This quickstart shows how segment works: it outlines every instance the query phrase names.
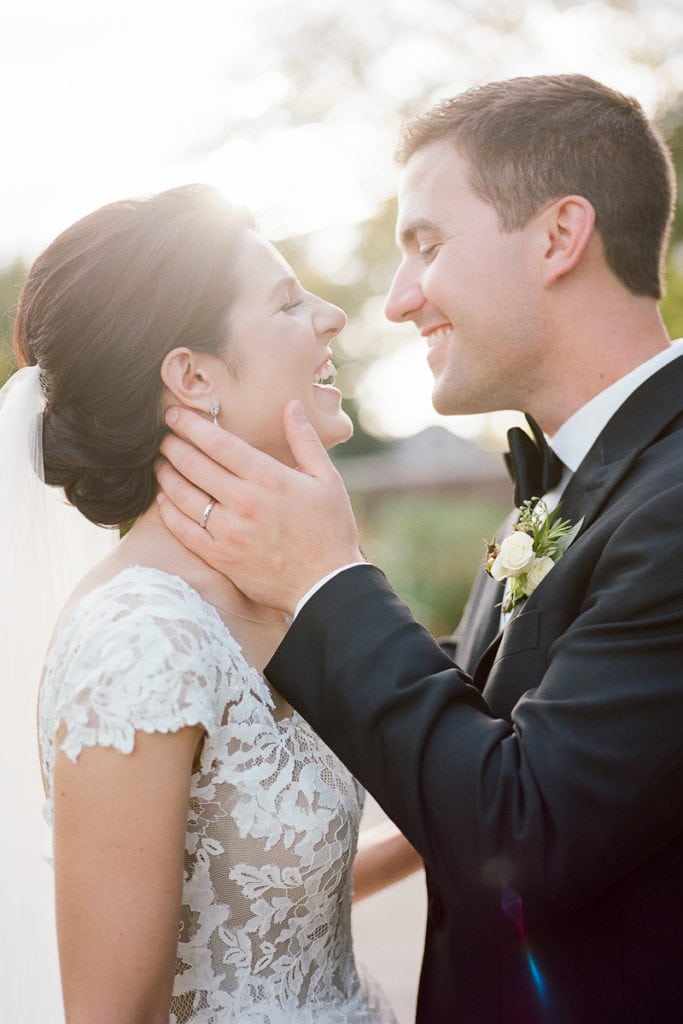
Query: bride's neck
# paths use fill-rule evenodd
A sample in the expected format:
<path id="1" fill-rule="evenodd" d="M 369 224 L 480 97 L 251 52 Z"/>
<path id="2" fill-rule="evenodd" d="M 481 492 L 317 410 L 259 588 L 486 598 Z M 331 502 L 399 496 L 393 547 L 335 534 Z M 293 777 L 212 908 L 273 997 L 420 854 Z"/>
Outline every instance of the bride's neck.
<path id="1" fill-rule="evenodd" d="M 123 539 L 118 547 L 118 557 L 127 563 L 149 566 L 181 577 L 207 601 L 220 608 L 232 608 L 235 612 L 262 614 L 270 610 L 252 602 L 225 576 L 211 567 L 173 536 L 162 521 L 155 501 L 136 522 Z M 274 611 L 274 618 L 282 617 Z"/>

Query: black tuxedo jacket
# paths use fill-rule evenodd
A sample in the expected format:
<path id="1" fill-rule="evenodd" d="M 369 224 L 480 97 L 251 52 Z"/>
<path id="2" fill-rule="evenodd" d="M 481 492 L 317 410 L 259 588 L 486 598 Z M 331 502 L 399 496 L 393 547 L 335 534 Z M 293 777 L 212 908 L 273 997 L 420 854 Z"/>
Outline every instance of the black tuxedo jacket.
<path id="1" fill-rule="evenodd" d="M 613 417 L 568 485 L 561 517 L 585 521 L 579 536 L 498 638 L 489 643 L 502 591 L 483 572 L 478 585 L 484 593 L 470 604 L 456 656 L 470 671 L 458 667 L 413 618 L 376 568 L 362 565 L 330 580 L 304 607 L 265 672 L 273 684 L 300 711 L 370 791 L 426 859 L 429 915 L 417 1017 L 424 1024 L 613 1024 L 679 1024 L 683 1019 L 683 480 L 683 358 L 679 358 L 642 385 Z"/>

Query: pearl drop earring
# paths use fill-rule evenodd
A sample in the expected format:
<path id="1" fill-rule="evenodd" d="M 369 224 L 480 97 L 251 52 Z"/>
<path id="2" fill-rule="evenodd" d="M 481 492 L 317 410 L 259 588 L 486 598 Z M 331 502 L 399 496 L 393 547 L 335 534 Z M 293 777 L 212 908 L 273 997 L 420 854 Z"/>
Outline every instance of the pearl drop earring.
<path id="1" fill-rule="evenodd" d="M 210 407 L 210 414 L 212 418 L 212 423 L 216 425 L 218 424 L 218 415 L 220 407 L 218 403 L 213 403 Z"/>

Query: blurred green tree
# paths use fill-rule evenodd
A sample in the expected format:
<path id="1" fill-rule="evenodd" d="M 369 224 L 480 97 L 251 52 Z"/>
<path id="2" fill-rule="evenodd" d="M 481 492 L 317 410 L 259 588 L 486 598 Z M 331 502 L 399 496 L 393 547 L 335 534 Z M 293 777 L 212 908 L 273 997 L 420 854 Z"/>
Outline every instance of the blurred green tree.
<path id="1" fill-rule="evenodd" d="M 671 150 L 677 175 L 678 201 L 674 218 L 666 267 L 666 293 L 661 305 L 663 318 L 672 337 L 683 337 L 683 92 L 667 105 L 666 110 L 661 114 L 660 121 L 663 134 Z"/>
<path id="2" fill-rule="evenodd" d="M 379 503 L 370 510 L 366 508 L 362 496 L 351 496 L 360 523 L 363 549 L 369 560 L 381 567 L 397 592 L 409 606 L 414 616 L 436 636 L 443 636 L 453 631 L 462 613 L 473 579 L 478 571 L 482 571 L 487 541 L 491 540 L 510 509 L 508 503 L 481 495 L 435 494 L 424 493 L 401 495 Z"/>
<path id="3" fill-rule="evenodd" d="M 16 367 L 11 353 L 11 339 L 14 314 L 20 286 L 25 271 L 25 267 L 22 261 L 18 260 L 0 271 L 0 386 Z"/>

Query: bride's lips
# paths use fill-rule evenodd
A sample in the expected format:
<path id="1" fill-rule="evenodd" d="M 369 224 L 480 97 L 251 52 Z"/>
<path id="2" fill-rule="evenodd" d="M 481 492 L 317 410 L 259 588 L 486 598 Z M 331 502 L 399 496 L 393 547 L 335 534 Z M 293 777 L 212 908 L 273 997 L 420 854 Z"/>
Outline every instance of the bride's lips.
<path id="1" fill-rule="evenodd" d="M 315 371 L 313 375 L 313 387 L 318 390 L 329 391 L 338 394 L 342 394 L 333 385 L 337 373 L 336 368 L 328 356 Z"/>

